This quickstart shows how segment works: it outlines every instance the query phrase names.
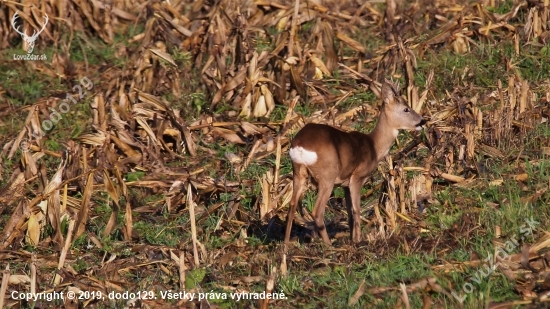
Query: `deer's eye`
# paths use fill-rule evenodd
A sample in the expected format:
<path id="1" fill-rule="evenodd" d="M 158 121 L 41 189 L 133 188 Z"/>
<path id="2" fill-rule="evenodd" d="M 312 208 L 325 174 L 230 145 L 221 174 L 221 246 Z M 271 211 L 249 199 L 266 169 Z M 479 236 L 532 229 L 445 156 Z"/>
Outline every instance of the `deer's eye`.
<path id="1" fill-rule="evenodd" d="M 404 111 L 405 112 L 409 112 L 410 111 L 409 108 L 405 108 Z"/>

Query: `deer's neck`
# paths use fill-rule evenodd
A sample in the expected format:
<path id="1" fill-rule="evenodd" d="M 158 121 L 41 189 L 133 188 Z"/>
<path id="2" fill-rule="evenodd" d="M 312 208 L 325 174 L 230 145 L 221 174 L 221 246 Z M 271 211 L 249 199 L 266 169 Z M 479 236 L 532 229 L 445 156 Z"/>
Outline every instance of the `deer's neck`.
<path id="1" fill-rule="evenodd" d="M 372 139 L 376 153 L 377 162 L 378 161 L 382 160 L 388 153 L 394 142 L 398 134 L 398 130 L 391 127 L 384 113 L 381 113 L 377 124 L 374 129 L 369 135 Z"/>

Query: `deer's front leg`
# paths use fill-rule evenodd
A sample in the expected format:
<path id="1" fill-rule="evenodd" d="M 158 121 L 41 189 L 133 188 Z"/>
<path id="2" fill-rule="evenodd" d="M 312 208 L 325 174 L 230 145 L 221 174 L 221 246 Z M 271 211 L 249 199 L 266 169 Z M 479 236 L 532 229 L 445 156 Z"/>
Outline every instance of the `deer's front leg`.
<path id="1" fill-rule="evenodd" d="M 353 243 L 359 243 L 361 240 L 361 229 L 360 225 L 361 221 L 361 189 L 364 181 L 360 179 L 356 179 L 352 176 L 350 180 L 349 188 L 346 192 L 346 202 L 348 210 L 348 220 L 350 228 L 350 232 Z"/>

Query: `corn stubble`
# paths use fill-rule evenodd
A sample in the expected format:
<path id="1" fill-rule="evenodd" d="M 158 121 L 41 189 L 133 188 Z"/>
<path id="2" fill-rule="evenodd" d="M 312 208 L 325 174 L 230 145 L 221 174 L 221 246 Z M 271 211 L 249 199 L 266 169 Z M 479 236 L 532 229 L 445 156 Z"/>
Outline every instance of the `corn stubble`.
<path id="1" fill-rule="evenodd" d="M 30 61 L 16 64 L 68 83 L 86 76 L 95 82 L 90 94 L 91 116 L 82 135 L 63 141 L 64 152 L 49 151 L 44 144 L 49 137 L 40 135 L 42 121 L 63 101 L 57 96 L 45 96 L 25 108 L 24 126 L 3 145 L 1 160 L 20 163 L 12 172 L 1 165 L 0 214 L 10 215 L 0 234 L 0 250 L 15 252 L 1 258 L 9 263 L 30 263 L 30 255 L 22 246 L 38 249 L 38 258 L 33 265 L 45 269 L 60 268 L 54 279 L 46 270 L 32 276 L 45 289 L 62 283 L 73 288 L 109 292 L 141 287 L 121 275 L 136 269 L 150 275 L 157 264 L 163 276 L 181 276 L 174 286 L 184 287 L 186 273 L 207 264 L 226 276 L 217 277 L 210 286 L 227 291 L 248 291 L 250 283 L 261 282 L 267 292 L 277 285 L 281 254 L 271 246 L 250 247 L 248 237 L 262 225 L 271 227 L 258 235 L 282 239 L 282 225 L 292 192 L 291 180 L 281 169 L 292 136 L 307 122 L 326 123 L 349 131 L 358 118 L 369 121 L 376 118 L 377 108 L 366 103 L 349 109 L 340 107 L 348 98 L 371 90 L 378 96 L 382 77 L 404 78 L 404 93 L 414 110 L 431 116 L 424 139 L 400 140 L 395 156 L 379 166 L 382 183 L 362 196 L 379 196 L 363 232 L 371 251 L 384 256 L 386 248 L 379 243 L 399 239 L 399 232 L 408 228 L 426 230 L 421 216 L 416 212 L 418 203 L 438 205 L 433 193 L 445 186 L 473 188 L 487 182 L 476 157 L 511 161 L 509 149 L 523 149 L 530 131 L 548 118 L 549 83 L 535 84 L 521 76 L 512 59 L 505 63 L 506 76 L 496 77 L 495 87 L 481 89 L 468 82 L 470 70 L 467 65 L 448 89 L 437 89 L 436 80 L 449 71 L 430 71 L 420 82 L 418 62 L 426 56 L 444 51 L 467 56 L 481 45 L 506 40 L 513 42 L 513 56 L 520 56 L 524 46 L 548 44 L 550 21 L 548 1 L 519 1 L 500 14 L 486 8 L 499 6 L 494 1 L 434 3 L 426 0 L 404 3 L 387 0 L 386 5 L 352 1 L 119 1 L 41 1 L 3 2 L 0 6 L 0 50 L 20 40 L 9 21 L 16 11 L 28 34 L 42 23 L 44 13 L 50 17 L 34 48 L 34 54 L 53 47 L 52 61 Z M 190 213 L 191 221 L 181 228 L 190 239 L 181 239 L 178 247 L 144 245 L 135 231 L 136 214 L 158 215 L 164 208 L 170 215 Z M 102 256 L 99 268 L 75 271 L 71 264 L 78 252 L 71 253 L 70 244 L 84 234 L 93 254 L 101 255 L 102 242 L 98 239 L 116 235 L 137 251 L 136 257 Z M 408 304 L 408 294 L 421 290 L 450 295 L 433 277 L 410 285 L 367 289 L 362 282 L 347 303 L 356 305 L 366 292 L 380 298 L 386 293 L 396 293 Z M 538 253 L 549 247 L 549 235 L 542 236 L 535 245 L 511 257 L 505 276 L 514 284 L 524 279 L 519 268 L 526 263 L 543 267 L 544 255 Z M 128 61 L 122 66 L 71 60 L 70 50 L 92 48 L 91 37 L 116 46 L 114 57 Z M 345 257 L 334 252 L 334 263 L 362 262 L 364 248 L 353 248 L 341 240 L 348 253 Z M 99 203 L 108 205 L 113 211 L 98 233 L 91 230 Z M 162 200 L 144 204 L 129 193 L 136 189 L 168 195 Z M 28 285 L 31 280 L 12 281 L 19 277 L 5 266 L 0 292 L 10 284 Z M 460 271 L 475 261 L 434 266 L 434 272 Z M 231 268 L 242 266 L 243 260 L 251 264 L 249 275 L 231 276 Z M 221 193 L 232 195 L 228 202 L 209 207 L 208 199 Z M 222 247 L 209 247 L 207 235 L 233 240 Z M 424 250 L 419 242 L 403 240 L 406 254 Z M 16 94 L 0 87 L 0 107 L 11 108 L 6 102 Z M 526 299 L 537 299 L 546 292 L 518 287 Z M 261 175 L 246 178 L 246 171 L 254 164 L 266 166 Z M 406 158 L 406 153 L 430 148 L 418 162 Z M 252 207 L 243 205 L 258 182 L 260 189 Z M 136 25 L 133 36 L 117 43 L 116 33 L 127 33 Z M 57 167 L 47 167 L 42 161 L 46 157 L 62 161 Z M 314 111 L 307 117 L 295 111 L 303 104 Z M 232 148 L 219 157 L 211 144 Z M 42 252 L 43 247 L 58 253 L 56 262 Z M 548 156 L 549 141 L 540 139 L 540 150 Z M 130 180 L 126 176 L 139 170 L 148 176 Z M 547 188 L 538 188 L 528 203 L 545 194 Z M 204 224 L 210 216 L 218 219 L 214 230 Z M 4 293 L 0 293 L 0 304 L 11 303 Z M 539 158 L 533 155 L 528 164 L 542 164 Z M 299 257 L 290 264 L 298 270 L 302 261 Z M 532 282 L 543 278 L 541 273 L 532 272 Z M 142 304 L 153 307 L 158 300 L 143 300 Z M 288 307 L 288 300 L 268 303 Z M 276 114 L 277 106 L 283 106 L 282 118 Z M 268 302 L 262 301 L 256 305 L 266 309 Z M 171 166 L 173 161 L 186 162 L 180 166 Z M 204 103 L 189 94 L 200 94 Z M 200 292 L 200 285 L 189 289 Z M 424 297 L 425 305 L 434 300 Z"/>

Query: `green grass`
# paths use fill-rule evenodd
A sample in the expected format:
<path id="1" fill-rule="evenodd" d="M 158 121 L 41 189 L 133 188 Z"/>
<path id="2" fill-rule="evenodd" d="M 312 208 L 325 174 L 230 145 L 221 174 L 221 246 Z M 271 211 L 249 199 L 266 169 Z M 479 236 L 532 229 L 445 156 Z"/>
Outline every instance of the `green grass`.
<path id="1" fill-rule="evenodd" d="M 512 140 L 495 146 L 506 154 L 506 158 L 491 158 L 478 153 L 474 161 L 487 170 L 478 177 L 474 187 L 461 187 L 435 178 L 433 200 L 426 204 L 423 214 L 415 213 L 415 220 L 422 221 L 424 230 L 409 231 L 403 219 L 400 223 L 401 234 L 411 248 L 416 238 L 423 245 L 410 252 L 400 237 L 371 243 L 366 248 L 349 248 L 349 236 L 335 241 L 335 248 L 328 248 L 317 241 L 298 244 L 288 262 L 290 275 L 277 278 L 275 291 L 282 291 L 288 299 L 283 305 L 304 308 L 345 308 L 364 280 L 365 293 L 353 308 L 394 308 L 400 306 L 400 290 L 380 291 L 381 287 L 398 288 L 401 282 L 409 286 L 428 277 L 435 277 L 439 285 L 460 297 L 465 296 L 462 308 L 482 308 L 490 301 L 514 300 L 520 297 L 509 280 L 499 270 L 481 279 L 479 270 L 485 271 L 485 264 L 449 272 L 437 271 L 435 266 L 469 261 L 477 256 L 482 260 L 494 254 L 498 228 L 501 232 L 499 241 L 508 245 L 509 254 L 519 253 L 523 244 L 531 244 L 550 228 L 550 192 L 540 193 L 548 186 L 550 175 L 550 158 L 540 155 L 540 145 L 548 146 L 550 127 L 541 123 L 523 137 L 521 141 Z M 218 264 L 218 256 L 201 257 L 207 263 L 189 266 L 185 286 L 198 292 L 231 293 L 222 287 L 235 287 L 261 293 L 265 288 L 265 277 L 281 262 L 279 242 L 267 239 L 265 235 L 251 232 L 253 227 L 268 223 L 259 221 L 256 208 L 261 198 L 261 178 L 275 166 L 275 154 L 252 162 L 246 169 L 239 170 L 225 159 L 224 154 L 231 151 L 245 159 L 252 145 L 236 145 L 220 138 L 211 144 L 200 142 L 199 158 L 217 168 L 208 168 L 204 175 L 218 181 L 253 181 L 251 185 L 243 184 L 234 191 L 216 190 L 197 199 L 201 212 L 223 202 L 221 208 L 199 223 L 199 240 L 208 254 L 236 252 L 236 257 L 223 266 Z M 467 55 L 458 55 L 444 48 L 427 51 L 415 70 L 415 84 L 422 88 L 430 71 L 437 72 L 428 100 L 440 100 L 442 104 L 456 104 L 445 95 L 457 87 L 474 87 L 464 95 L 484 94 L 495 89 L 499 78 L 505 86 L 510 73 L 507 64 L 514 63 L 521 77 L 535 87 L 550 78 L 550 48 L 522 44 L 520 55 L 516 55 L 511 40 L 488 42 L 479 39 Z M 122 206 L 131 201 L 133 208 L 155 205 L 159 209 L 153 213 L 133 212 L 135 242 L 148 247 L 146 254 L 169 253 L 173 249 L 185 249 L 191 238 L 187 205 L 170 214 L 162 207 L 165 193 L 133 188 L 129 189 L 130 201 L 119 200 Z M 102 248 L 92 247 L 85 233 L 72 243 L 71 254 L 76 257 L 71 266 L 79 273 L 97 272 L 96 266 L 106 262 L 98 257 L 114 255 L 119 259 L 132 259 L 133 263 L 150 257 L 130 249 L 121 232 L 124 221 L 124 210 L 119 212 L 115 232 L 105 237 L 101 236 L 112 212 L 113 202 L 105 192 L 93 195 L 92 217 L 85 228 L 99 238 Z M 19 108 L 33 104 L 39 99 L 56 94 L 74 93 L 68 84 L 79 80 L 68 81 L 45 76 L 25 66 L 4 61 L 0 63 L 0 81 L 8 92 L 3 95 L 12 106 Z M 207 113 L 221 114 L 234 108 L 223 101 L 211 111 L 208 94 L 200 81 L 200 71 L 193 67 L 192 55 L 168 48 L 169 52 L 178 64 L 182 77 L 182 96 L 177 98 L 171 93 L 161 93 L 163 98 L 181 111 L 185 122 L 194 121 Z M 122 68 L 128 64 L 124 58 L 116 56 L 118 48 L 135 48 L 138 44 L 128 44 L 127 39 L 143 31 L 143 24 L 123 35 L 117 35 L 113 44 L 105 44 L 99 39 L 75 35 L 70 49 L 71 61 L 94 68 L 106 65 Z M 88 130 L 92 113 L 89 104 L 96 93 L 95 87 L 48 132 L 42 146 L 49 151 L 61 152 L 67 139 L 77 137 Z M 156 263 L 147 268 L 123 272 L 126 279 L 131 279 L 140 289 L 147 290 L 159 282 L 173 289 L 179 288 L 179 277 L 169 257 L 162 256 L 171 272 L 166 272 Z M 364 91 L 346 77 L 336 72 L 327 86 L 334 95 L 341 89 L 351 89 L 355 92 L 337 107 L 341 112 L 365 104 L 375 106 L 379 102 L 371 91 Z M 430 297 L 441 308 L 455 308 L 459 306 L 455 296 L 420 289 L 408 294 L 411 308 L 422 308 L 424 296 Z M 14 113 L 4 120 L 9 126 L 0 127 L 0 136 L 12 138 L 23 126 L 23 116 Z M 370 114 L 359 112 L 350 124 L 353 129 L 368 133 L 376 126 Z M 370 52 L 385 43 L 381 37 L 367 32 L 353 34 Z M 265 35 L 257 34 L 254 40 L 258 52 L 273 49 L 273 42 L 268 39 L 277 34 L 274 27 L 267 27 Z M 20 158 L 20 152 L 12 160 L 2 157 L 3 170 L 1 186 L 5 186 Z M 208 301 L 224 308 L 256 306 L 256 301 L 221 300 L 214 298 Z M 424 147 L 403 161 L 420 167 L 433 153 Z M 311 116 L 322 107 L 306 103 L 297 105 L 294 112 L 306 117 Z M 289 106 L 277 105 L 269 121 L 278 122 L 285 118 Z M 302 203 L 311 212 L 317 196 L 316 190 L 307 190 Z M 287 154 L 282 153 L 280 175 L 292 174 L 291 162 Z M 125 173 L 126 181 L 137 181 L 147 176 L 148 172 L 130 170 Z M 50 178 L 61 159 L 45 156 L 41 159 L 49 169 Z M 363 188 L 363 194 L 383 180 L 377 170 Z M 164 166 L 186 168 L 194 165 L 191 158 L 175 162 L 163 162 Z M 90 69 L 85 73 L 98 86 L 105 82 L 100 73 Z M 508 12 L 513 3 L 508 1 L 488 10 L 498 13 Z M 241 203 L 231 223 L 226 214 L 230 203 Z M 327 207 L 326 222 L 346 210 Z M 413 133 L 405 132 L 398 136 L 400 147 L 412 139 Z M 247 276 L 263 276 L 262 280 L 249 283 L 238 281 Z M 27 246 L 26 251 L 53 254 L 43 248 Z M 531 234 L 526 225 L 532 217 L 538 223 Z M 23 264 L 11 263 L 12 270 L 28 272 Z M 5 58 L 21 49 L 4 49 L 0 54 Z M 56 51 L 50 46 L 40 50 L 50 58 Z M 309 32 L 315 23 L 309 22 L 301 27 L 302 34 Z M 362 200 L 363 205 L 380 197 L 378 192 Z M 335 188 L 333 197 L 344 197 L 343 188 Z M 107 308 L 126 305 L 121 300 L 102 307 Z M 52 236 L 53 232 L 47 224 L 42 237 Z M 515 175 L 527 173 L 526 181 L 517 181 Z M 344 47 L 344 56 L 356 55 L 354 51 Z M 3 212 L 0 222 L 6 223 L 11 217 Z M 495 179 L 502 179 L 502 184 L 490 185 Z M 36 181 L 27 184 L 34 189 L 39 186 Z M 375 228 L 363 226 L 363 234 Z M 432 167 L 444 168 L 438 160 Z M 464 287 L 472 287 L 472 293 L 465 292 Z M 483 112 L 494 107 L 486 105 Z M 95 248 L 90 255 L 88 246 Z M 63 231 L 68 229 L 64 220 Z M 224 226 L 216 230 L 219 222 Z"/>
<path id="2" fill-rule="evenodd" d="M 498 77 L 506 85 L 508 77 L 507 62 L 516 66 L 521 78 L 536 84 L 548 79 L 550 75 L 550 58 L 547 48 L 542 50 L 532 46 L 522 46 L 520 55 L 516 57 L 512 42 L 504 40 L 500 42 L 489 44 L 479 42 L 479 48 L 471 46 L 472 51 L 464 55 L 460 55 L 448 50 L 442 50 L 436 53 L 430 52 L 425 54 L 424 58 L 418 58 L 418 68 L 415 72 L 415 77 L 418 86 L 424 84 L 428 73 L 433 70 L 440 73 L 435 75 L 435 86 L 439 89 L 445 89 L 450 90 L 457 85 L 465 85 L 471 83 L 480 87 L 496 87 Z"/>

